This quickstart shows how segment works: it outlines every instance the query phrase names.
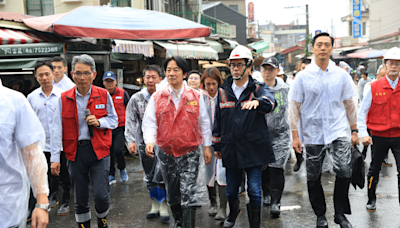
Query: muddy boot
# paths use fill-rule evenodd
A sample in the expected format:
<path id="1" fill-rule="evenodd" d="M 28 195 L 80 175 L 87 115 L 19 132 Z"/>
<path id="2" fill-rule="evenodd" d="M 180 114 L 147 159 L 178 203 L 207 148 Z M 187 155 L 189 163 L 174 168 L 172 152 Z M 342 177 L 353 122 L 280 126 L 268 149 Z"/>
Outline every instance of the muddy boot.
<path id="1" fill-rule="evenodd" d="M 234 200 L 236 201 L 229 201 L 229 205 L 230 211 L 229 216 L 225 219 L 224 224 L 224 228 L 230 228 L 234 226 L 235 224 L 236 218 L 240 215 L 241 211 L 240 208 L 240 204 L 239 200 Z"/>
<path id="2" fill-rule="evenodd" d="M 369 176 L 368 179 L 368 201 L 366 207 L 367 211 L 372 211 L 372 212 L 376 211 L 376 190 L 378 182 L 378 179 L 372 176 Z"/>
<path id="3" fill-rule="evenodd" d="M 261 206 L 254 206 L 247 204 L 248 219 L 249 219 L 250 228 L 260 228 L 260 220 L 261 210 Z"/>
<path id="4" fill-rule="evenodd" d="M 216 193 L 216 187 L 207 187 L 208 189 L 210 202 L 210 206 L 208 212 L 210 217 L 211 216 L 215 216 L 217 214 L 217 210 Z"/>
<path id="5" fill-rule="evenodd" d="M 296 158 L 297 159 L 296 164 L 295 164 L 293 169 L 295 173 L 296 172 L 300 169 L 300 168 L 303 161 L 304 161 L 303 154 L 298 154 L 300 153 L 295 152 Z"/>
<path id="6" fill-rule="evenodd" d="M 171 206 L 171 211 L 173 216 L 175 220 L 174 227 L 172 228 L 182 228 L 182 220 L 183 212 L 180 204 L 175 205 Z"/>
<path id="7" fill-rule="evenodd" d="M 183 209 L 182 226 L 182 228 L 196 228 L 195 225 L 195 221 L 196 211 L 194 207 L 189 207 L 184 209 Z"/>
<path id="8" fill-rule="evenodd" d="M 226 208 L 227 202 L 226 191 L 226 187 L 224 186 L 220 186 L 218 185 L 219 200 L 220 204 L 219 207 L 218 212 L 215 217 L 215 220 L 219 220 L 222 221 L 226 219 Z"/>
<path id="9" fill-rule="evenodd" d="M 274 217 L 276 218 L 280 216 L 280 202 L 282 194 L 282 191 L 277 189 L 271 189 L 271 203 L 270 214 Z"/>

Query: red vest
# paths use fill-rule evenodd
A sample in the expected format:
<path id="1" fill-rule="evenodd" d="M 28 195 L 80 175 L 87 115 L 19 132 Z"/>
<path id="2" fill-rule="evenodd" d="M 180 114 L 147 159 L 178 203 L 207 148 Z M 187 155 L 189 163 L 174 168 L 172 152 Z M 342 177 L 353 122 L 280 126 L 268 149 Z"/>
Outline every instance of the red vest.
<path id="1" fill-rule="evenodd" d="M 112 96 L 113 101 L 116 112 L 118 116 L 118 127 L 126 126 L 125 125 L 125 118 L 126 108 L 124 102 L 124 94 L 125 90 L 120 88 L 116 87 L 113 95 Z"/>
<path id="2" fill-rule="evenodd" d="M 162 90 L 154 94 L 155 108 L 158 129 L 156 143 L 164 152 L 175 157 L 180 157 L 196 149 L 202 141 L 202 136 L 198 121 L 199 119 L 199 103 L 200 93 L 184 85 L 184 90 L 181 96 L 181 100 L 177 111 L 176 109 L 168 86 Z"/>
<path id="3" fill-rule="evenodd" d="M 62 129 L 63 149 L 68 160 L 75 161 L 75 159 L 77 148 L 79 125 L 76 101 L 75 87 L 61 94 L 62 104 Z M 93 137 L 91 137 L 92 146 L 99 160 L 109 155 L 112 141 L 112 133 L 111 129 L 99 129 L 93 126 Z M 95 115 L 97 119 L 107 116 L 107 90 L 92 85 L 90 97 L 87 106 L 91 113 L 91 115 Z M 104 106 L 104 109 L 95 109 L 96 104 Z"/>
<path id="4" fill-rule="evenodd" d="M 372 83 L 371 82 L 371 87 L 372 101 L 370 109 L 368 113 L 367 120 L 367 127 L 371 130 L 371 134 L 375 136 L 391 138 L 396 137 L 400 137 L 400 82 L 397 86 L 394 91 L 385 77 L 384 77 Z"/>

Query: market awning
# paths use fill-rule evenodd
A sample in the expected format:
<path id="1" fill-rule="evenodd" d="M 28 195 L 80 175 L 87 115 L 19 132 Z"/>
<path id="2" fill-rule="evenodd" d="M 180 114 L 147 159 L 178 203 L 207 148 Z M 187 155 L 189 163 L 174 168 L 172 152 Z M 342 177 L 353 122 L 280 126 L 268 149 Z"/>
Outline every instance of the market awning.
<path id="1" fill-rule="evenodd" d="M 204 40 L 209 44 L 209 46 L 213 48 L 213 49 L 219 53 L 223 53 L 224 52 L 223 47 L 223 45 L 217 41 L 211 40 L 206 40 L 208 39 Z"/>
<path id="2" fill-rule="evenodd" d="M 170 42 L 158 41 L 154 41 L 154 43 L 160 46 L 165 49 L 166 53 L 166 58 L 168 58 L 174 56 L 179 56 L 186 59 L 195 59 L 214 60 L 218 60 L 218 54 L 214 49 L 207 45 L 203 44 L 196 43 L 180 42 L 176 42 L 174 43 Z"/>
<path id="3" fill-rule="evenodd" d="M 64 40 L 66 40 L 61 37 L 57 36 L 53 34 L 40 33 L 31 31 L 30 32 L 26 31 L 20 31 L 9 29 L 0 29 L 0 45 L 19 44 L 39 43 L 52 42 L 60 42 Z"/>
<path id="4" fill-rule="evenodd" d="M 154 51 L 153 42 L 149 41 L 139 42 L 141 41 L 134 41 L 120 40 L 116 39 L 114 41 L 116 45 L 112 47 L 112 52 L 118 53 L 137 54 L 142 54 L 147 57 L 154 57 Z"/>
<path id="5" fill-rule="evenodd" d="M 231 49 L 234 49 L 235 47 L 240 45 L 237 41 L 228 39 L 222 39 L 225 41 L 230 44 Z"/>
<path id="6" fill-rule="evenodd" d="M 248 45 L 248 47 L 257 53 L 260 53 L 269 48 L 269 43 L 268 43 L 264 41 L 262 41 Z"/>
<path id="7" fill-rule="evenodd" d="M 378 58 L 383 56 L 386 52 L 387 51 L 377 50 L 370 49 L 366 50 L 363 50 L 352 53 L 347 55 L 348 58 L 356 58 L 365 59 Z"/>
<path id="8" fill-rule="evenodd" d="M 0 70 L 20 69 L 27 68 L 34 68 L 38 60 L 49 60 L 47 59 L 29 58 L 22 58 L 24 59 L 19 58 L 17 59 L 0 59 Z"/>
<path id="9" fill-rule="evenodd" d="M 6 56 L 9 57 L 14 56 L 35 55 L 52 55 L 56 54 L 63 53 L 63 47 L 64 43 L 35 43 L 33 44 L 21 44 L 5 45 L 1 45 L 0 48 L 0 57 Z"/>
<path id="10" fill-rule="evenodd" d="M 228 64 L 222 62 L 212 61 L 213 62 L 209 61 L 199 61 L 199 66 L 200 64 L 203 68 L 218 67 L 228 67 Z"/>

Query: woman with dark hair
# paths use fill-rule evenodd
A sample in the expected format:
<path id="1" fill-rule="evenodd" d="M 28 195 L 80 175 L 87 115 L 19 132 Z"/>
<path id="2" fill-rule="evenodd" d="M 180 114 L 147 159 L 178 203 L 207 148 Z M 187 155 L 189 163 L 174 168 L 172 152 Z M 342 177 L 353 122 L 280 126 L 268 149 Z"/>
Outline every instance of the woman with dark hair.
<path id="1" fill-rule="evenodd" d="M 225 191 L 226 181 L 225 169 L 222 165 L 222 159 L 216 159 L 213 148 L 211 146 L 212 158 L 211 163 L 206 166 L 206 174 L 207 186 L 209 194 L 210 203 L 209 214 L 211 216 L 215 216 L 215 220 L 219 220 L 224 221 L 226 217 L 226 206 L 227 200 Z M 203 89 L 201 91 L 209 116 L 211 124 L 211 129 L 214 122 L 214 116 L 217 98 L 218 96 L 218 88 L 222 85 L 222 80 L 221 75 L 218 69 L 214 67 L 206 69 L 203 73 L 201 80 L 201 84 Z M 216 191 L 217 193 L 216 187 L 218 187 L 220 206 L 217 211 Z M 215 181 L 218 184 L 215 188 Z"/>
<path id="2" fill-rule="evenodd" d="M 200 82 L 201 74 L 200 72 L 196 70 L 193 70 L 189 72 L 187 76 L 187 80 L 188 86 L 198 91 L 201 84 Z"/>

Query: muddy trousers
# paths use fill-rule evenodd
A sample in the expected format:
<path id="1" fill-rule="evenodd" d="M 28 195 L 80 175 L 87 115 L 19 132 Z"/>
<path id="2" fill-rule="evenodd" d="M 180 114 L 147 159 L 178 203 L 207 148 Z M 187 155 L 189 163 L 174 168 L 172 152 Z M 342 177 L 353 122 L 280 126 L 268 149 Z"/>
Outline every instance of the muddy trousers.
<path id="1" fill-rule="evenodd" d="M 334 192 L 334 204 L 335 214 L 351 214 L 351 211 L 348 193 L 351 180 L 351 176 L 352 172 L 351 167 L 351 149 L 350 142 L 340 138 L 327 145 L 306 145 L 306 151 L 307 183 L 310 202 L 315 213 L 318 216 L 324 215 L 326 211 L 326 205 L 325 198 L 321 182 L 322 167 L 326 153 L 327 152 L 332 155 L 333 168 L 336 173 L 336 176 Z"/>

